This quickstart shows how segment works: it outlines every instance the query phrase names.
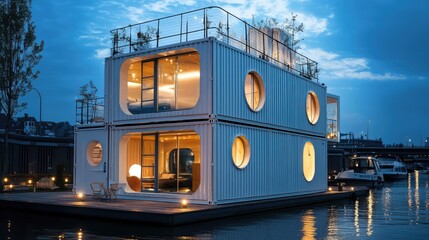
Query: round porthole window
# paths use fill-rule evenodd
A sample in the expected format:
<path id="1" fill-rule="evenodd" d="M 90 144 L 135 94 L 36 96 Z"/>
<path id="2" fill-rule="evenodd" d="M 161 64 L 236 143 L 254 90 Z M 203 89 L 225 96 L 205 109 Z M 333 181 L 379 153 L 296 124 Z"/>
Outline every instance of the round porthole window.
<path id="1" fill-rule="evenodd" d="M 313 144 L 310 142 L 306 142 L 304 146 L 303 153 L 303 174 L 306 180 L 308 181 L 312 181 L 314 177 L 315 173 L 315 152 Z"/>
<path id="2" fill-rule="evenodd" d="M 265 102 L 265 91 L 261 76 L 257 73 L 253 71 L 247 74 L 245 81 L 245 95 L 246 101 L 248 105 L 253 111 L 257 111 L 261 110 Z"/>
<path id="3" fill-rule="evenodd" d="M 306 111 L 307 117 L 310 123 L 312 124 L 316 124 L 319 118 L 320 114 L 320 107 L 317 95 L 316 94 L 316 93 L 311 91 L 311 92 L 308 93 L 306 101 Z"/>
<path id="4" fill-rule="evenodd" d="M 88 163 L 92 166 L 95 166 L 99 165 L 102 160 L 103 153 L 102 150 L 102 146 L 100 142 L 96 141 L 92 141 L 92 142 L 88 144 L 87 150 L 86 154 Z"/>
<path id="5" fill-rule="evenodd" d="M 233 143 L 232 150 L 232 157 L 234 165 L 238 168 L 241 169 L 245 168 L 248 164 L 250 159 L 250 148 L 249 144 L 247 140 L 244 136 L 238 136 L 240 137 L 236 137 Z"/>

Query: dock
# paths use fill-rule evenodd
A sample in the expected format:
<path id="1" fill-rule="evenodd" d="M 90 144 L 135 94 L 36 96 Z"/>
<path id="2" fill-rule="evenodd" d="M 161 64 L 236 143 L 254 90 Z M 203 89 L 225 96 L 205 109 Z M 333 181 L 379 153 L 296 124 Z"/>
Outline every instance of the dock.
<path id="1" fill-rule="evenodd" d="M 103 219 L 139 222 L 144 223 L 163 226 L 175 226 L 235 216 L 269 211 L 277 209 L 297 207 L 308 205 L 355 198 L 368 195 L 368 189 L 364 187 L 344 187 L 342 191 L 333 191 L 304 195 L 271 199 L 229 204 L 215 205 L 188 204 L 186 208 L 182 207 L 180 203 L 172 203 L 152 201 L 119 199 L 113 200 L 106 200 L 94 199 L 90 196 L 86 196 L 81 200 L 78 199 L 77 195 L 71 192 L 35 192 L 13 193 L 4 193 L 0 194 L 0 208 L 9 208 L 42 213 L 65 215 Z"/>

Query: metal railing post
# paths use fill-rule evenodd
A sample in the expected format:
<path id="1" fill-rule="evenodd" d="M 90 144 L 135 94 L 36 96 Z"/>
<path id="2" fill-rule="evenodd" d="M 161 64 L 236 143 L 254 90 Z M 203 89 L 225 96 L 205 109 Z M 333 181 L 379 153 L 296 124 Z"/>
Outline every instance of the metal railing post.
<path id="1" fill-rule="evenodd" d="M 131 25 L 129 25 L 129 29 L 130 33 L 129 34 L 129 53 L 131 53 L 132 44 Z"/>
<path id="2" fill-rule="evenodd" d="M 160 21 L 158 18 L 158 21 L 157 24 L 158 22 L 157 27 L 157 37 L 156 35 L 157 39 L 156 46 L 157 48 L 159 45 L 159 37 L 160 25 Z"/>
<path id="3" fill-rule="evenodd" d="M 180 14 L 180 44 L 182 41 L 183 28 L 182 30 L 183 27 L 183 14 Z"/>

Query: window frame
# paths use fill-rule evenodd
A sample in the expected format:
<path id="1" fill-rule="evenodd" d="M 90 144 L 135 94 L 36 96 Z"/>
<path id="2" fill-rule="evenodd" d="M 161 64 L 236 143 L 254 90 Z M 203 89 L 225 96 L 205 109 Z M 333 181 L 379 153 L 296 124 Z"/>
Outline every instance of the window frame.
<path id="1" fill-rule="evenodd" d="M 244 84 L 244 96 L 248 107 L 254 112 L 258 112 L 264 107 L 265 103 L 266 94 L 265 91 L 264 83 L 262 78 L 258 72 L 254 70 L 252 70 L 247 73 L 245 77 Z M 252 103 L 249 103 L 248 96 L 247 98 L 248 93 L 246 91 L 246 86 L 249 75 L 252 82 L 251 86 L 254 90 L 255 83 L 255 81 L 259 88 L 259 100 L 257 106 L 253 106 L 254 104 L 255 95 L 255 91 L 253 90 L 248 94 L 251 94 Z"/>
<path id="2" fill-rule="evenodd" d="M 306 96 L 306 104 L 305 109 L 308 122 L 313 125 L 317 124 L 318 121 L 320 117 L 321 108 L 320 110 L 320 103 L 317 94 L 313 91 L 309 91 Z M 310 98 L 310 102 L 309 100 Z"/>
<path id="3" fill-rule="evenodd" d="M 136 110 L 131 110 L 128 103 L 126 105 L 126 110 L 132 115 L 137 115 L 141 114 L 154 113 L 176 111 L 187 110 L 192 109 L 196 107 L 199 101 L 201 94 L 201 57 L 200 53 L 196 50 L 184 52 L 163 56 L 157 55 L 157 57 L 131 62 L 131 64 L 140 64 L 140 79 L 141 83 L 140 90 L 140 108 Z M 159 102 L 160 102 L 159 95 L 159 88 L 161 79 L 159 75 L 159 63 L 161 59 L 178 57 L 187 55 L 190 54 L 196 54 L 198 57 L 198 73 L 199 71 L 198 88 L 198 95 L 192 107 L 176 109 L 178 98 L 178 90 L 176 89 L 174 95 L 174 102 L 175 104 L 174 109 L 160 109 Z M 143 104 L 144 100 L 143 99 L 143 64 L 149 62 L 154 62 L 153 87 L 154 92 L 153 95 L 153 110 L 144 111 Z M 126 98 L 129 99 L 129 88 L 127 85 L 126 90 Z M 129 69 L 129 65 L 126 70 L 128 76 Z M 128 85 L 129 80 L 127 76 L 126 81 Z M 180 85 L 177 82 L 175 88 L 176 88 Z"/>
<path id="4" fill-rule="evenodd" d="M 245 136 L 241 135 L 234 137 L 234 139 L 231 148 L 231 153 L 232 161 L 235 167 L 241 170 L 242 169 L 246 168 L 250 161 L 251 150 L 249 142 Z M 238 164 L 237 162 L 236 155 L 234 152 L 234 147 L 236 143 L 237 140 L 240 140 L 243 145 L 244 150 L 243 153 L 243 157 L 242 161 Z"/>

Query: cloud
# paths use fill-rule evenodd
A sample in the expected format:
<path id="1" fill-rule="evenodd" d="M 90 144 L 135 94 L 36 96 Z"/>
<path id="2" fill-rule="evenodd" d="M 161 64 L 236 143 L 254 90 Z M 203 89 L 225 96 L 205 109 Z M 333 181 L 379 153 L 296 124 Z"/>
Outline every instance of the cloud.
<path id="1" fill-rule="evenodd" d="M 297 23 L 304 23 L 304 33 L 301 37 L 316 36 L 322 33 L 327 33 L 328 27 L 328 22 L 327 18 L 319 18 L 313 15 L 307 13 L 301 12 L 296 12 L 289 8 L 289 1 L 281 0 L 252 0 L 248 1 L 219 1 L 224 9 L 230 12 L 238 17 L 246 19 L 250 19 L 254 16 L 259 19 L 262 19 L 266 17 L 273 18 L 277 19 L 281 24 L 286 18 L 291 19 L 291 13 L 297 14 Z"/>
<path id="2" fill-rule="evenodd" d="M 143 8 L 133 7 L 131 6 L 126 8 L 127 13 L 127 17 L 132 23 L 136 23 L 143 22 L 144 20 L 143 15 L 144 17 L 144 12 L 145 12 Z"/>
<path id="3" fill-rule="evenodd" d="M 96 49 L 95 52 L 96 52 L 95 57 L 98 59 L 102 59 L 106 58 L 110 56 L 110 49 L 106 48 L 102 49 Z"/>
<path id="4" fill-rule="evenodd" d="M 194 0 L 183 0 L 179 1 L 173 0 L 165 0 L 161 1 L 155 1 L 151 3 L 147 4 L 144 5 L 145 8 L 152 11 L 157 12 L 170 12 L 172 7 L 176 7 L 180 5 L 188 6 L 192 6 L 196 4 L 196 1 Z"/>
<path id="5" fill-rule="evenodd" d="M 332 79 L 367 80 L 403 80 L 408 78 L 405 75 L 387 72 L 385 73 L 378 73 L 372 72 L 369 63 L 368 59 L 364 58 L 355 58 L 343 57 L 338 54 L 332 52 L 328 52 L 322 49 L 318 48 L 307 48 L 304 44 L 301 51 L 304 55 L 309 57 L 317 62 L 321 71 L 319 79 Z"/>

